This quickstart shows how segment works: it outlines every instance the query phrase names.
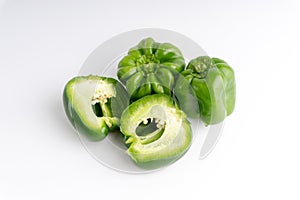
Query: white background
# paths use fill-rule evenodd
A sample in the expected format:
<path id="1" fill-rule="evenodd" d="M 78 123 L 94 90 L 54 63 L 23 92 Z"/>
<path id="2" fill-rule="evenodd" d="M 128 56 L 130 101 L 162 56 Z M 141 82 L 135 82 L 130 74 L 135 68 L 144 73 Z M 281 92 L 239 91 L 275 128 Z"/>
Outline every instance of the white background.
<path id="1" fill-rule="evenodd" d="M 145 1 L 47 0 L 9 0 L 0 2 L 0 87 L 1 91 L 0 106 L 0 199 L 131 199 L 135 198 L 150 199 L 244 199 L 299 199 L 300 171 L 299 91 L 300 17 L 300 4 L 298 0 L 248 1 L 207 1 Z M 235 111 L 227 120 L 221 139 L 213 152 L 205 160 L 198 160 L 199 149 L 191 149 L 186 156 L 168 168 L 158 172 L 144 175 L 130 175 L 117 172 L 103 166 L 93 159 L 86 151 L 65 117 L 61 101 L 62 91 L 65 83 L 77 74 L 82 64 L 90 53 L 100 44 L 113 36 L 126 31 L 148 27 L 170 29 L 186 35 L 202 46 L 209 55 L 223 58 L 229 62 L 235 70 L 237 82 L 237 102 Z"/>

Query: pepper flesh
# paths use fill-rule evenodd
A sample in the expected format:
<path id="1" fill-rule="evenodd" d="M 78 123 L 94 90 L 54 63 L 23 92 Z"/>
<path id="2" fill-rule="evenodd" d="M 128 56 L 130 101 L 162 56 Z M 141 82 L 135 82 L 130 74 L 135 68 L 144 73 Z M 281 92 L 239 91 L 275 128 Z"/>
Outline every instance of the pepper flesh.
<path id="1" fill-rule="evenodd" d="M 85 135 L 88 139 L 97 141 L 105 138 L 110 130 L 115 130 L 119 125 L 119 119 L 123 110 L 128 106 L 128 96 L 123 86 L 116 80 L 112 78 L 102 77 L 91 75 L 89 76 L 82 76 L 71 79 L 64 88 L 63 97 L 65 112 L 69 120 L 77 131 L 81 134 Z"/>
<path id="2" fill-rule="evenodd" d="M 126 87 L 128 91 L 129 95 L 132 100 L 136 100 L 144 96 L 152 94 L 165 94 L 170 95 L 175 81 L 175 76 L 183 70 L 185 66 L 185 62 L 182 54 L 178 48 L 171 44 L 167 43 L 159 43 L 155 42 L 152 38 L 146 38 L 141 41 L 138 45 L 134 47 L 129 50 L 127 55 L 119 62 L 118 67 L 118 72 L 117 74 L 119 79 Z"/>
<path id="3" fill-rule="evenodd" d="M 185 113 L 177 108 L 174 104 L 172 98 L 163 94 L 155 94 L 153 95 L 146 96 L 131 104 L 123 113 L 121 117 L 121 123 L 120 130 L 127 138 L 126 142 L 129 146 L 127 152 L 136 163 L 150 163 L 164 161 L 168 163 L 174 161 L 183 155 L 189 147 L 191 143 L 191 129 L 190 124 L 187 120 Z M 138 125 L 145 122 L 155 120 L 157 123 L 157 130 L 151 130 L 149 134 L 141 136 L 137 134 Z"/>

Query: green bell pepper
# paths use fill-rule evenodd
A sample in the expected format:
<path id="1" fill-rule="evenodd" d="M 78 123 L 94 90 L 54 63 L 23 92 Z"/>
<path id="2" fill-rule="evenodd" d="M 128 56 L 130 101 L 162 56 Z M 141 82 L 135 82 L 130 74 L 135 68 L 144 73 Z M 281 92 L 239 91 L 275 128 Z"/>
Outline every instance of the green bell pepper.
<path id="1" fill-rule="evenodd" d="M 151 164 L 165 165 L 181 157 L 186 152 L 190 145 L 192 137 L 191 132 L 192 132 L 190 124 L 187 119 L 185 113 L 176 106 L 170 96 L 163 94 L 152 94 L 144 97 L 134 102 L 125 109 L 121 117 L 121 123 L 120 130 L 125 135 L 126 139 L 125 143 L 130 147 L 126 151 L 134 161 L 144 167 Z"/>
<path id="2" fill-rule="evenodd" d="M 96 141 L 105 138 L 110 130 L 115 130 L 119 125 L 122 112 L 127 106 L 129 103 L 128 95 L 124 87 L 116 80 L 112 78 L 102 77 L 91 75 L 89 76 L 82 76 L 71 79 L 65 86 L 63 94 L 63 99 L 65 112 L 69 120 L 73 126 L 80 134 L 84 134 L 88 139 Z"/>
<path id="3" fill-rule="evenodd" d="M 224 83 L 225 91 L 225 102 L 226 106 L 227 116 L 231 114 L 233 112 L 235 105 L 236 87 L 234 71 L 225 61 L 218 58 L 212 58 L 212 60 L 216 66 L 219 70 L 223 79 Z"/>
<path id="4" fill-rule="evenodd" d="M 219 123 L 224 120 L 224 118 L 233 112 L 235 104 L 235 78 L 233 69 L 223 60 L 216 58 L 211 58 L 207 56 L 200 56 L 190 61 L 186 69 L 181 73 L 182 75 L 177 80 L 174 92 L 179 101 L 179 106 L 186 112 L 189 117 L 200 117 L 206 125 Z M 195 105 L 196 98 L 198 102 L 199 108 L 194 108 L 190 105 Z M 191 89 L 188 87 L 191 86 Z"/>
<path id="5" fill-rule="evenodd" d="M 119 79 L 126 87 L 129 95 L 132 100 L 136 100 L 144 96 L 152 94 L 165 94 L 170 95 L 173 88 L 175 80 L 175 76 L 183 70 L 185 66 L 184 58 L 181 52 L 178 48 L 173 45 L 169 43 L 159 43 L 155 42 L 152 38 L 146 38 L 141 41 L 138 45 L 132 48 L 128 51 L 128 55 L 121 59 L 118 65 L 118 71 L 117 75 Z"/>

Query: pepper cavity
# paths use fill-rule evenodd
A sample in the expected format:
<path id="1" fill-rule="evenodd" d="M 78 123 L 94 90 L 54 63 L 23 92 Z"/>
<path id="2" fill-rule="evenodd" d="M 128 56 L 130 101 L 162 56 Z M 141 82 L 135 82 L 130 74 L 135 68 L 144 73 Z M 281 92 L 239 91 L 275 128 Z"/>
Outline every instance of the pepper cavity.
<path id="1" fill-rule="evenodd" d="M 95 93 L 93 97 L 92 98 L 92 105 L 95 105 L 97 103 L 107 103 L 107 99 L 111 98 L 116 96 L 116 92 L 114 88 L 113 84 L 108 84 L 106 83 L 102 80 L 100 80 L 96 86 L 95 91 Z"/>

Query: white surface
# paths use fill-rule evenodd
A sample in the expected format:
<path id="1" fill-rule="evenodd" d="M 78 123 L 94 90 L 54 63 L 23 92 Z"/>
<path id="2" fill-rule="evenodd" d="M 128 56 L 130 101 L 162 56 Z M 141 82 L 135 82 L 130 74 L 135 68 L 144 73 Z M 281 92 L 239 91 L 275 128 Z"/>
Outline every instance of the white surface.
<path id="1" fill-rule="evenodd" d="M 300 162 L 299 157 L 300 148 L 299 113 L 299 67 L 298 60 L 300 49 L 300 4 L 296 1 L 251 1 L 245 2 L 234 0 L 226 1 L 149 1 L 141 3 L 141 1 L 74 1 L 69 0 L 53 1 L 11 1 L 7 0 L 0 12 L 0 88 L 2 92 L 0 102 L 0 199 L 105 199 L 109 198 L 128 199 L 135 197 L 146 199 L 232 199 L 299 199 Z M 106 168 L 93 159 L 85 150 L 64 116 L 61 103 L 61 95 L 64 84 L 73 76 L 77 74 L 82 64 L 91 51 L 102 42 L 121 32 L 143 27 L 153 27 L 169 29 L 182 33 L 199 43 L 209 55 L 221 57 L 230 63 L 235 69 L 237 81 L 237 103 L 235 112 L 227 120 L 220 140 L 212 154 L 203 160 L 198 160 L 199 149 L 193 147 L 185 157 L 166 169 L 155 173 L 143 175 L 133 175 L 123 174 Z"/>

